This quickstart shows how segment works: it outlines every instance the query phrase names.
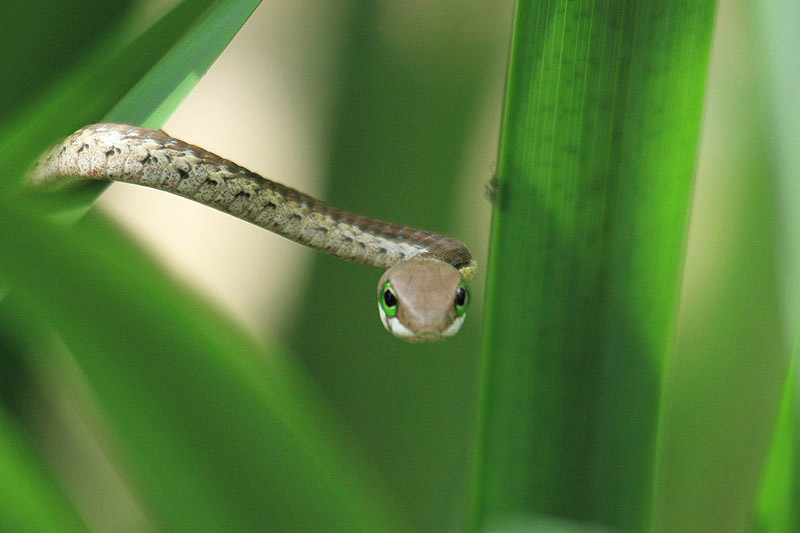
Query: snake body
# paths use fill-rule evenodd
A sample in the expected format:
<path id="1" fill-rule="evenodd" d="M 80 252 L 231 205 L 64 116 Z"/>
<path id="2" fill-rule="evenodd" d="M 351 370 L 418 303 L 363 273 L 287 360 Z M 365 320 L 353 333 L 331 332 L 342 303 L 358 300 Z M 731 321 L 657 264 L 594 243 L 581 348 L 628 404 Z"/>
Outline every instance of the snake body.
<path id="1" fill-rule="evenodd" d="M 118 124 L 95 124 L 80 129 L 42 155 L 28 176 L 30 184 L 41 186 L 73 178 L 123 181 L 163 190 L 194 200 L 265 228 L 299 243 L 338 257 L 382 269 L 396 270 L 407 277 L 404 265 L 446 264 L 458 273 L 458 281 L 469 279 L 475 273 L 476 263 L 463 242 L 442 235 L 363 216 L 337 209 L 294 189 L 263 177 L 204 149 L 174 138 L 162 131 Z M 383 317 L 388 330 L 409 340 L 433 340 L 456 333 L 448 331 L 462 316 L 455 312 L 453 318 L 432 326 L 425 318 L 426 310 L 397 308 L 410 313 L 393 330 L 390 317 Z M 398 305 L 406 301 L 418 300 L 420 292 L 431 293 L 432 286 L 411 284 L 409 295 L 393 295 Z M 386 281 L 382 277 L 379 296 L 386 304 Z M 430 307 L 430 302 L 420 301 L 412 306 Z M 432 271 L 424 266 L 422 273 Z M 390 283 L 392 291 L 398 290 Z"/>

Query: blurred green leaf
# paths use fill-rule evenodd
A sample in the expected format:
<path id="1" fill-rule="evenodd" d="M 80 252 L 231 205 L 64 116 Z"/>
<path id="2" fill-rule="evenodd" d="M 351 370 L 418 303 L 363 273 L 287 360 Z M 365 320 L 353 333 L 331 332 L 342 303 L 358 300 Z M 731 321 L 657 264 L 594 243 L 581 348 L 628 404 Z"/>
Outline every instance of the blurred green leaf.
<path id="1" fill-rule="evenodd" d="M 107 120 L 142 122 L 157 127 L 161 124 L 223 49 L 259 2 L 255 0 L 185 0 L 131 43 L 125 43 L 112 26 L 103 45 L 91 50 L 63 80 L 28 106 L 0 124 L 0 175 L 7 187 L 9 178 L 20 176 L 34 158 L 59 138 L 67 135 L 81 126 L 94 122 L 105 116 Z M 96 196 L 103 187 L 94 187 Z"/>
<path id="2" fill-rule="evenodd" d="M 216 531 L 225 530 L 315 530 L 322 528 L 351 531 L 393 530 L 394 521 L 369 477 L 348 452 L 305 381 L 274 349 L 265 353 L 225 318 L 179 289 L 117 235 L 94 222 L 81 225 L 81 235 L 60 230 L 1 201 L 0 240 L 8 252 L 0 256 L 0 273 L 14 282 L 15 290 L 35 303 L 43 318 L 54 324 L 70 348 L 99 401 L 115 439 L 122 468 L 158 524 L 166 530 Z"/>
<path id="3" fill-rule="evenodd" d="M 481 225 L 473 220 L 485 204 L 482 183 L 474 187 L 461 182 L 474 141 L 488 88 L 494 87 L 495 62 L 504 58 L 509 4 L 451 1 L 421 4 L 406 8 L 391 0 L 357 0 L 343 14 L 340 78 L 342 87 L 330 99 L 336 103 L 328 130 L 327 170 L 330 186 L 325 197 L 332 205 L 392 221 L 446 233 L 467 242 L 479 262 L 479 274 L 471 283 L 474 299 L 465 324 L 456 337 L 433 345 L 408 344 L 393 337 L 380 325 L 375 299 L 380 272 L 317 254 L 292 331 L 291 346 L 352 429 L 418 527 L 425 531 L 463 531 L 480 344 L 483 259 Z M 488 182 L 492 173 L 489 165 L 468 171 Z"/>
<path id="4" fill-rule="evenodd" d="M 23 2 L 0 2 L 0 19 L 3 30 L 0 34 L 0 50 L 4 51 L 0 59 L 0 71 L 8 76 L 0 86 L 0 123 L 9 119 L 36 98 L 51 90 L 52 85 L 65 77 L 85 56 L 90 55 L 95 47 L 106 45 L 110 35 L 118 33 L 124 21 L 130 13 L 133 1 L 99 2 L 92 0 L 55 1 L 51 0 L 30 0 Z"/>
<path id="5" fill-rule="evenodd" d="M 800 493 L 800 460 L 797 455 L 800 448 L 800 431 L 798 431 L 800 416 L 798 409 L 799 404 L 797 375 L 798 363 L 798 354 L 796 350 L 794 360 L 789 370 L 789 377 L 785 385 L 776 427 L 760 487 L 755 520 L 755 530 L 761 533 L 775 533 L 800 530 L 800 505 L 797 497 Z"/>
<path id="6" fill-rule="evenodd" d="M 205 9 L 200 6 L 191 6 L 193 11 L 203 13 L 187 29 L 180 39 L 176 41 L 169 50 L 113 108 L 104 118 L 105 121 L 137 125 L 159 129 L 220 54 L 259 4 L 261 0 L 218 0 Z M 169 31 L 168 27 L 158 31 Z"/>
<path id="7" fill-rule="evenodd" d="M 789 346 L 782 334 L 780 310 L 782 294 L 777 290 L 775 185 L 768 157 L 770 147 L 764 132 L 766 114 L 754 111 L 759 102 L 752 42 L 752 24 L 741 2 L 720 4 L 704 129 L 707 140 L 699 165 L 692 233 L 689 238 L 688 271 L 695 273 L 685 279 L 674 357 L 667 375 L 661 422 L 653 521 L 654 531 L 745 531 L 751 527 L 759 483 L 775 422 L 789 359 Z"/>
<path id="8" fill-rule="evenodd" d="M 786 341 L 795 340 L 792 366 L 785 384 L 781 409 L 767 464 L 759 498 L 756 522 L 759 531 L 774 532 L 800 529 L 800 463 L 797 458 L 800 450 L 800 347 L 797 340 L 800 335 L 800 212 L 800 153 L 797 148 L 800 143 L 800 108 L 797 104 L 797 95 L 800 90 L 800 63 L 797 59 L 797 51 L 800 44 L 796 29 L 800 22 L 800 5 L 790 0 L 751 0 L 747 2 L 753 26 L 753 39 L 757 60 L 756 78 L 760 84 L 761 108 L 770 121 L 762 130 L 767 141 L 772 177 L 776 184 L 777 240 L 776 261 L 778 296 L 782 305 L 781 316 Z"/>
<path id="9" fill-rule="evenodd" d="M 357 464 L 302 377 L 274 350 L 264 353 L 227 320 L 178 289 L 114 233 L 103 230 L 96 222 L 83 225 L 84 236 L 63 232 L 23 212 L 5 200 L 0 205 L 0 240 L 3 244 L 0 275 L 40 308 L 42 318 L 53 322 L 72 351 L 100 403 L 114 437 L 120 466 L 158 524 L 168 530 L 202 530 L 321 529 L 357 530 L 394 529 L 396 525 L 368 472 Z M 244 22 L 258 2 L 222 0 L 215 2 L 185 1 L 134 42 L 123 48 L 121 42 L 98 50 L 57 87 L 4 126 L 0 148 L 8 175 L 19 174 L 36 154 L 57 137 L 106 113 L 110 119 L 159 125 Z M 94 197 L 81 193 L 84 206 Z"/>
<path id="10" fill-rule="evenodd" d="M 53 89 L 0 130 L 0 176 L 12 177 L 21 174 L 42 151 L 57 139 L 88 123 L 97 122 L 102 114 L 105 120 L 160 127 L 227 45 L 261 0 L 185 0 L 130 44 L 115 40 L 116 35 L 110 31 L 108 48 L 99 47 L 57 87 Z M 108 183 L 90 182 L 47 198 L 54 215 L 67 223 L 79 220 Z M 12 187 L 20 185 L 20 180 L 10 180 L 5 183 Z M 9 289 L 0 285 L 0 299 Z"/>
<path id="11" fill-rule="evenodd" d="M 759 91 L 755 100 L 766 121 L 760 132 L 766 142 L 771 178 L 776 183 L 777 234 L 779 245 L 776 251 L 779 290 L 787 339 L 795 339 L 800 323 L 800 274 L 800 208 L 800 149 L 800 108 L 797 104 L 797 96 L 800 89 L 800 63 L 797 59 L 797 52 L 800 42 L 796 29 L 800 23 L 800 4 L 793 0 L 745 0 L 745 5 L 749 23 L 748 34 L 752 52 L 755 56 L 755 82 Z"/>
<path id="12" fill-rule="evenodd" d="M 26 441 L 4 409 L 0 406 L 0 531 L 19 531 L 58 532 L 85 531 L 86 527 L 56 481 L 45 468 L 42 460 L 32 451 L 30 443 Z"/>
<path id="13" fill-rule="evenodd" d="M 482 531 L 486 533 L 612 533 L 616 530 L 597 524 L 593 524 L 585 522 L 579 522 L 546 515 L 516 515 L 495 520 Z"/>
<path id="14" fill-rule="evenodd" d="M 589 3 L 554 0 L 518 2 L 506 97 L 487 287 L 487 318 L 484 362 L 482 420 L 473 511 L 476 528 L 499 514 L 541 512 L 634 530 L 642 528 L 648 519 L 662 367 L 672 345 L 687 219 L 715 6 L 714 1 L 656 3 L 640 1 Z"/>

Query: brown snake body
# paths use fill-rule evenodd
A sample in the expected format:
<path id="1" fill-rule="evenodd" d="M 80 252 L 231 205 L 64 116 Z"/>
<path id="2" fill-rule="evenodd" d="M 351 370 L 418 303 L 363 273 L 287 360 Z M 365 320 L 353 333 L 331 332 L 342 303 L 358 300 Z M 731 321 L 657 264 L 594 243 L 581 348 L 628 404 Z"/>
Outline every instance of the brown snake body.
<path id="1" fill-rule="evenodd" d="M 394 303 L 396 307 L 381 308 L 383 323 L 392 333 L 410 340 L 433 340 L 454 334 L 463 319 L 457 304 L 462 298 L 457 294 L 453 305 L 453 291 L 468 291 L 461 280 L 469 280 L 477 265 L 464 244 L 452 238 L 339 210 L 296 190 L 265 178 L 204 149 L 171 137 L 164 132 L 120 124 L 97 124 L 82 128 L 43 154 L 27 178 L 32 185 L 45 185 L 71 178 L 122 181 L 164 190 L 199 202 L 260 226 L 297 242 L 344 259 L 388 270 L 381 280 L 378 303 Z M 447 295 L 445 303 L 428 301 L 443 298 L 439 293 Z M 450 269 L 460 275 L 449 274 Z"/>

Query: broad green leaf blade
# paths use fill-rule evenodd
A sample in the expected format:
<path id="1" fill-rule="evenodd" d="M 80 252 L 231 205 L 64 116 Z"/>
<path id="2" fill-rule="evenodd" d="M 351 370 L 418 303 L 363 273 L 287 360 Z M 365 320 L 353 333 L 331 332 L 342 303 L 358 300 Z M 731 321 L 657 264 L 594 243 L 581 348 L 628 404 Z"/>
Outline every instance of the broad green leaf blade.
<path id="1" fill-rule="evenodd" d="M 494 516 L 511 513 L 546 513 L 629 529 L 642 529 L 648 516 L 662 368 L 672 343 L 686 226 L 715 5 L 715 1 L 655 3 L 643 1 L 588 2 L 518 1 L 506 97 L 487 287 L 487 317 L 481 418 L 474 505 L 474 525 L 478 527 Z"/>
<path id="2" fill-rule="evenodd" d="M 345 447 L 307 382 L 274 350 L 264 353 L 225 318 L 163 279 L 163 273 L 90 217 L 77 233 L 62 230 L 1 201 L 0 240 L 8 253 L 0 254 L 0 274 L 14 282 L 15 291 L 36 305 L 43 318 L 52 321 L 69 347 L 96 396 L 118 449 L 114 452 L 138 496 L 163 530 L 174 531 L 320 530 L 368 531 L 396 529 L 394 519 L 369 476 Z"/>
<path id="3" fill-rule="evenodd" d="M 30 445 L 17 430 L 15 425 L 2 407 L 0 407 L 0 531 L 22 531 L 55 532 L 86 531 L 86 527 L 56 481 L 49 475 L 41 458 L 37 458 Z"/>

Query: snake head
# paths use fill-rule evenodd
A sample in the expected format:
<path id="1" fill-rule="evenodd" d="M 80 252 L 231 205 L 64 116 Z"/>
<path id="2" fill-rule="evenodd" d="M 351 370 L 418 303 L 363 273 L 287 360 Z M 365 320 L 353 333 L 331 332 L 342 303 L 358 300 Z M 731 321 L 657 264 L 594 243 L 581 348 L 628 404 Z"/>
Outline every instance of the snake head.
<path id="1" fill-rule="evenodd" d="M 410 342 L 428 342 L 440 340 L 453 336 L 460 328 L 465 318 L 470 298 L 469 287 L 457 269 L 445 262 L 429 258 L 413 258 L 396 264 L 387 270 L 380 279 L 378 286 L 378 307 L 382 322 L 388 331 L 398 337 Z"/>

